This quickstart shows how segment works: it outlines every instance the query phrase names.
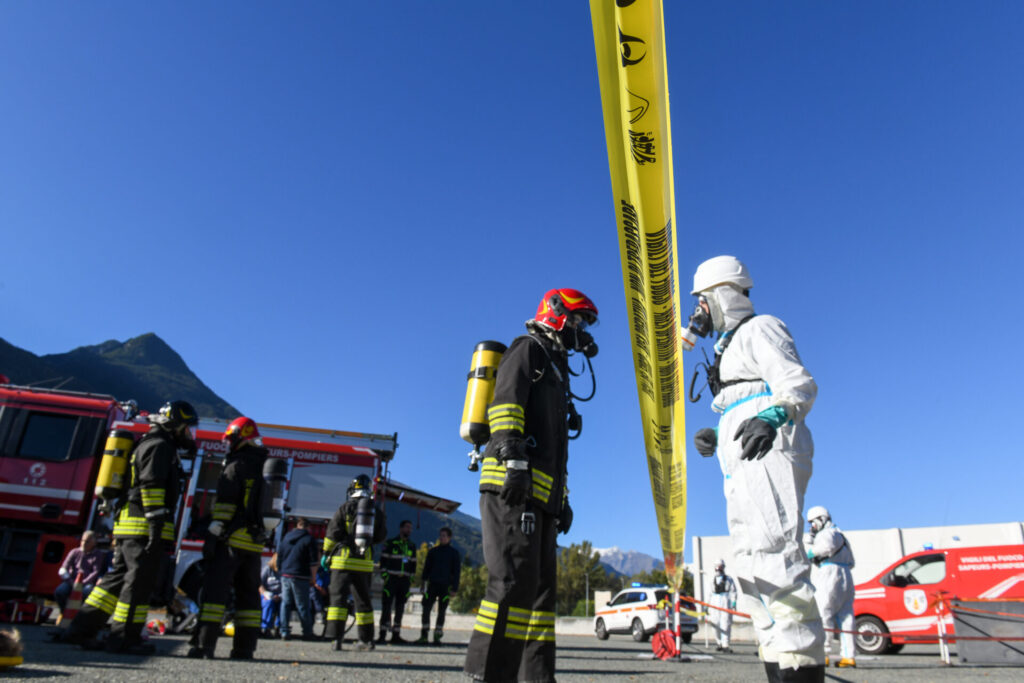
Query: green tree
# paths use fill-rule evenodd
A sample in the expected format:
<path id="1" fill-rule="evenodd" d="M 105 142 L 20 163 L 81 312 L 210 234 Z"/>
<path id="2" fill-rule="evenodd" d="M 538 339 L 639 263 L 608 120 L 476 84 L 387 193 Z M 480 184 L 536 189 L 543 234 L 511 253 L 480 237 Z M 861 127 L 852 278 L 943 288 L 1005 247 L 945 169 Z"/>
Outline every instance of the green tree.
<path id="1" fill-rule="evenodd" d="M 600 561 L 600 555 L 594 551 L 591 542 L 584 541 L 580 544 L 573 544 L 568 548 L 564 548 L 558 557 L 557 568 L 557 590 L 556 613 L 560 615 L 569 615 L 577 611 L 577 607 L 590 598 L 587 594 L 587 587 L 591 591 L 607 588 L 609 581 L 607 573 Z"/>
<path id="2" fill-rule="evenodd" d="M 414 588 L 422 585 L 422 576 L 427 554 L 430 547 L 429 543 L 423 542 L 418 548 L 416 554 L 416 573 L 413 579 L 412 585 Z"/>

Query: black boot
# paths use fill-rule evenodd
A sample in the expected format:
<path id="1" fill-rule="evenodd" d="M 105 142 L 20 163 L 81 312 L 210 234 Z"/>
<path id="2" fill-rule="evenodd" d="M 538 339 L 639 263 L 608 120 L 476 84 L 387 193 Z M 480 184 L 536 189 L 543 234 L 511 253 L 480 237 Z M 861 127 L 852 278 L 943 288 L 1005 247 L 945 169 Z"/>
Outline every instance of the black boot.
<path id="1" fill-rule="evenodd" d="M 379 633 L 379 636 L 376 643 L 381 645 L 386 644 L 387 640 L 387 628 L 382 627 Z"/>
<path id="2" fill-rule="evenodd" d="M 778 662 L 764 662 L 765 669 L 770 683 L 824 683 L 825 677 L 825 667 L 821 665 L 813 666 L 805 666 L 798 669 L 788 668 L 780 668 Z"/>

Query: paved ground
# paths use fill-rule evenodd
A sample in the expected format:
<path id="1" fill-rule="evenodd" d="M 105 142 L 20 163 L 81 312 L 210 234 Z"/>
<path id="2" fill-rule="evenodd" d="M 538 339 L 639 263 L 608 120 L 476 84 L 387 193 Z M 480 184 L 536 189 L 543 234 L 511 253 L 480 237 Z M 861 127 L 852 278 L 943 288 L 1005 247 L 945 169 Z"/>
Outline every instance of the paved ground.
<path id="1" fill-rule="evenodd" d="M 24 665 L 0 673 L 0 677 L 11 679 L 123 681 L 309 681 L 338 680 L 372 683 L 466 681 L 461 672 L 469 631 L 454 631 L 445 635 L 448 642 L 440 646 L 382 646 L 372 653 L 333 652 L 328 644 L 261 640 L 255 662 L 191 660 L 184 656 L 187 648 L 185 637 L 167 636 L 154 639 L 161 656 L 147 657 L 114 656 L 51 643 L 45 634 L 53 627 L 20 627 L 26 647 Z M 739 643 L 734 654 L 721 656 L 704 651 L 703 642 L 684 647 L 685 654 L 707 658 L 689 663 L 663 662 L 652 658 L 650 645 L 615 636 L 603 643 L 592 636 L 558 636 L 558 681 L 573 683 L 596 681 L 752 681 L 765 680 L 752 644 Z M 988 681 L 1024 681 L 1024 668 L 995 667 L 941 666 L 936 646 L 909 646 L 899 655 L 860 659 L 858 669 L 829 669 L 828 681 L 875 681 L 897 683 L 952 681 L 983 677 Z M 226 656 L 231 646 L 223 639 L 218 646 L 218 655 Z M 408 628 L 406 635 L 412 639 L 414 632 Z"/>

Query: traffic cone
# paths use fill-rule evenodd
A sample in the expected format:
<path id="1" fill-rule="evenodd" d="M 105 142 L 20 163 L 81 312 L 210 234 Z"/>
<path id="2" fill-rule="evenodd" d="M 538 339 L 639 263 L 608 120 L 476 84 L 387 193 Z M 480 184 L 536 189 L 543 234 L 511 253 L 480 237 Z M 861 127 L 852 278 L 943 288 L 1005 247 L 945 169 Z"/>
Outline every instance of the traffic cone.
<path id="1" fill-rule="evenodd" d="M 62 613 L 59 625 L 62 628 L 68 628 L 81 607 L 82 602 L 83 582 L 82 584 L 83 574 L 80 570 L 76 576 L 72 589 L 67 601 L 65 608 Z"/>

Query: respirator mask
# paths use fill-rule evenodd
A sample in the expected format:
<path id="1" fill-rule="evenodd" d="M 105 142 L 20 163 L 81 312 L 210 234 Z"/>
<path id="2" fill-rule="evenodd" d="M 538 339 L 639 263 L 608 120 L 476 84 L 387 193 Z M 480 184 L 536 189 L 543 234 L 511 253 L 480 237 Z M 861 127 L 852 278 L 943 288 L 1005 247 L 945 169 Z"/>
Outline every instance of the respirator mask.
<path id="1" fill-rule="evenodd" d="M 710 335 L 713 330 L 713 323 L 709 303 L 704 295 L 700 295 L 695 308 L 689 319 L 688 325 L 681 333 L 683 351 L 691 351 L 696 345 L 698 338 L 704 338 Z"/>

